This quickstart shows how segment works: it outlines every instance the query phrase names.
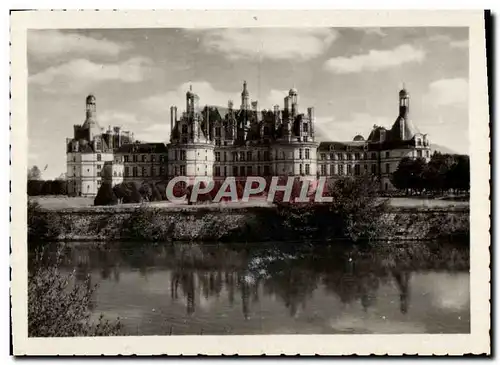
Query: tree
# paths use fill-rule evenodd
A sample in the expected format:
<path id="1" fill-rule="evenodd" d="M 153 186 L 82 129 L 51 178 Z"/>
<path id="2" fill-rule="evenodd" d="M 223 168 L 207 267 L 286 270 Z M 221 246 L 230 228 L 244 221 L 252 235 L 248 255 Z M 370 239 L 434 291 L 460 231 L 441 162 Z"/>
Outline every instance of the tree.
<path id="1" fill-rule="evenodd" d="M 95 206 L 106 205 L 114 205 L 118 204 L 118 200 L 115 194 L 111 185 L 111 183 L 107 182 L 103 182 L 94 200 L 94 204 Z"/>
<path id="2" fill-rule="evenodd" d="M 102 315 L 97 322 L 91 321 L 91 303 L 93 294 L 96 288 L 90 284 L 90 276 L 86 277 L 83 281 L 75 280 L 75 273 L 64 274 L 60 267 L 62 261 L 60 251 L 56 256 L 55 263 L 44 257 L 44 251 L 37 251 L 32 259 L 28 276 L 28 337 L 58 337 L 81 336 L 101 336 L 120 335 L 122 329 L 119 321 L 113 322 L 104 321 Z"/>
<path id="3" fill-rule="evenodd" d="M 35 165 L 29 169 L 28 168 L 28 172 L 27 176 L 28 180 L 40 180 L 41 178 L 41 172 L 38 166 Z"/>
<path id="4" fill-rule="evenodd" d="M 400 162 L 397 169 L 391 176 L 391 182 L 397 189 L 409 191 L 416 191 L 420 192 L 425 188 L 423 176 L 426 169 L 426 161 L 422 158 L 413 159 L 408 157 L 404 157 Z"/>
<path id="5" fill-rule="evenodd" d="M 123 182 L 123 183 L 116 185 L 113 190 L 117 198 L 123 203 L 142 203 L 142 197 L 139 191 L 139 188 L 135 182 Z"/>

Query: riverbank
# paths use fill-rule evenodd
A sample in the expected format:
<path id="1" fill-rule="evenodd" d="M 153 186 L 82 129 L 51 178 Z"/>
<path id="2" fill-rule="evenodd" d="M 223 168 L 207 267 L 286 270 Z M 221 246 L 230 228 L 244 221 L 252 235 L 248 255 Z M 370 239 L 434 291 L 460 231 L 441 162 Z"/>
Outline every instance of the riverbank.
<path id="1" fill-rule="evenodd" d="M 143 241 L 194 241 L 217 242 L 285 241 L 295 239 L 327 240 L 344 239 L 355 239 L 404 240 L 469 239 L 469 207 L 463 206 L 437 208 L 389 206 L 384 211 L 374 215 L 371 219 L 351 217 L 349 221 L 339 219 L 329 211 L 327 207 L 315 206 L 306 208 L 266 206 L 241 207 L 237 209 L 219 206 L 180 206 L 170 209 L 160 209 L 156 207 L 143 205 L 139 207 L 111 207 L 47 210 L 38 208 L 29 214 L 29 240 L 68 241 L 110 241 L 114 240 Z M 358 235 L 353 238 L 351 226 L 355 226 L 354 232 L 370 231 L 370 235 Z"/>

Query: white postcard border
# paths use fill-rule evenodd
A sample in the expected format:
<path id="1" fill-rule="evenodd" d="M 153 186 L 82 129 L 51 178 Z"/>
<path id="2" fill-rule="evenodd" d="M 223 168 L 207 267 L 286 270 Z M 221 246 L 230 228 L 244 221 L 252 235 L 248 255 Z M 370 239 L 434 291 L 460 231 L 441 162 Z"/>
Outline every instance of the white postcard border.
<path id="1" fill-rule="evenodd" d="M 15 355 L 79 355 L 131 355 L 195 355 L 199 354 L 216 355 L 304 354 L 343 355 L 394 354 L 449 355 L 469 353 L 490 353 L 490 268 L 490 217 L 489 121 L 484 22 L 484 11 L 411 11 L 407 10 L 389 11 L 334 10 L 262 11 L 141 10 L 129 11 L 42 11 L 13 12 L 11 16 L 11 126 L 11 172 L 12 186 L 11 201 L 12 273 L 11 290 L 12 296 L 13 346 Z M 469 103 L 471 178 L 471 256 L 470 260 L 471 334 L 419 335 L 300 335 L 196 336 L 139 336 L 83 338 L 27 338 L 27 211 L 26 180 L 28 144 L 27 137 L 27 62 L 26 38 L 27 29 L 96 28 L 205 27 L 288 27 L 304 27 L 457 26 L 469 27 Z"/>

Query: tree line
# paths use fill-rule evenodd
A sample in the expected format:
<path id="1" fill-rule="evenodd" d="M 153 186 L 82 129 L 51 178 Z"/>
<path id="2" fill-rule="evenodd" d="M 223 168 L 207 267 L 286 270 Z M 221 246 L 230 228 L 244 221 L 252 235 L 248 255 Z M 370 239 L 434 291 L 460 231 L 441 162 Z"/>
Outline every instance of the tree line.
<path id="1" fill-rule="evenodd" d="M 467 193 L 470 189 L 470 160 L 468 155 L 446 154 L 435 152 L 428 163 L 422 158 L 413 159 L 406 157 L 401 160 L 396 170 L 391 176 L 391 181 L 395 188 L 408 194 L 420 194 L 424 193 L 443 194 L 447 192 L 462 193 Z"/>

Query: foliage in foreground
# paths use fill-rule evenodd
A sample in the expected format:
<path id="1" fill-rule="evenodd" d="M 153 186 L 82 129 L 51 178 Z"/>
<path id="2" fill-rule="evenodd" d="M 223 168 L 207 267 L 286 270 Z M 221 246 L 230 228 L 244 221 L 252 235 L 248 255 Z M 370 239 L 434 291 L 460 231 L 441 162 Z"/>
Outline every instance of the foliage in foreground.
<path id="1" fill-rule="evenodd" d="M 81 336 L 108 336 L 121 334 L 122 327 L 119 321 L 110 322 L 100 317 L 98 321 L 92 321 L 91 316 L 92 295 L 97 287 L 91 285 L 89 276 L 81 280 L 77 280 L 74 272 L 66 274 L 61 269 L 61 260 L 59 252 L 55 261 L 51 263 L 40 249 L 35 254 L 28 276 L 28 337 L 58 337 Z"/>

